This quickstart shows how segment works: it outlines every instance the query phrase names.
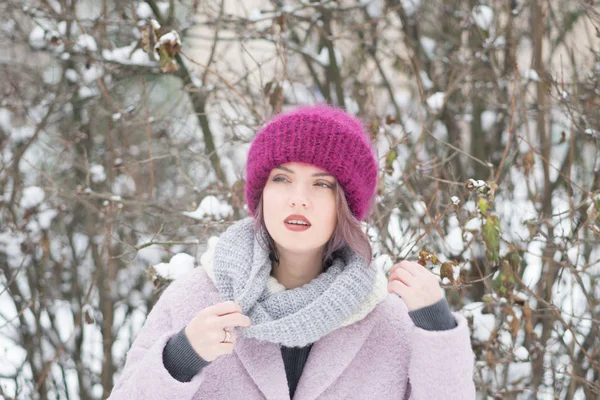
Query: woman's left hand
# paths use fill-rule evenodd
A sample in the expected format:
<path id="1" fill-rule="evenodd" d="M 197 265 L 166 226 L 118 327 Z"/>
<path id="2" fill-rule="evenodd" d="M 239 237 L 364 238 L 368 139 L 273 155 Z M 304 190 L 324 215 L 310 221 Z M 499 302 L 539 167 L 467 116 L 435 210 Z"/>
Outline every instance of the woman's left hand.
<path id="1" fill-rule="evenodd" d="M 439 278 L 423 266 L 415 262 L 404 260 L 392 266 L 388 279 L 388 293 L 394 292 L 402 298 L 407 306 L 409 312 L 417 309 L 431 305 L 444 298 L 439 283 Z"/>

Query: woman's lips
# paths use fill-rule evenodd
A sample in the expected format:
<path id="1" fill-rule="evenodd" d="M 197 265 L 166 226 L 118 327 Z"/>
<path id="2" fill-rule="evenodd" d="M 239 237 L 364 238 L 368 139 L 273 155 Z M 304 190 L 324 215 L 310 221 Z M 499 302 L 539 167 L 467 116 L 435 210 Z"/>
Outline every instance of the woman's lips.
<path id="1" fill-rule="evenodd" d="M 291 231 L 298 232 L 300 232 L 308 230 L 310 227 L 310 226 L 294 224 L 286 223 L 284 222 L 285 227 Z"/>

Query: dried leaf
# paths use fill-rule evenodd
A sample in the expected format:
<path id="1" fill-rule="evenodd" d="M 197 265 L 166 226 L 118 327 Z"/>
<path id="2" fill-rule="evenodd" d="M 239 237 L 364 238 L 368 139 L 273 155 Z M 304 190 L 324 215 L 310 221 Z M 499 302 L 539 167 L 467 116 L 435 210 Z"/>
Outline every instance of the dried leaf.
<path id="1" fill-rule="evenodd" d="M 441 263 L 440 262 L 436 255 L 425 250 L 421 250 L 419 253 L 419 258 L 417 262 L 422 266 L 426 266 L 428 262 L 430 262 L 435 265 L 439 265 Z"/>
<path id="2" fill-rule="evenodd" d="M 528 335 L 531 335 L 533 331 L 533 325 L 531 320 L 532 312 L 531 308 L 530 308 L 529 304 L 526 303 L 522 308 L 523 313 L 523 317 L 525 320 L 525 329 Z"/>
<path id="3" fill-rule="evenodd" d="M 535 160 L 533 151 L 530 151 L 524 155 L 522 160 L 525 176 L 528 177 L 535 163 Z"/>
<path id="4" fill-rule="evenodd" d="M 269 81 L 265 86 L 263 90 L 264 95 L 267 96 L 269 95 L 272 89 L 272 85 L 274 84 L 274 81 Z"/>
<path id="5" fill-rule="evenodd" d="M 90 308 L 86 308 L 84 312 L 84 320 L 86 324 L 92 324 L 96 321 L 91 313 L 91 309 Z"/>
<path id="6" fill-rule="evenodd" d="M 489 193 L 492 189 L 488 183 L 484 181 L 480 180 L 468 179 L 465 185 L 466 187 L 469 191 L 476 191 L 481 194 L 485 195 Z"/>
<path id="7" fill-rule="evenodd" d="M 518 333 L 520 329 L 520 322 L 511 306 L 507 305 L 502 309 L 510 316 L 511 316 L 511 320 L 509 322 L 510 331 L 512 336 L 515 337 Z"/>
<path id="8" fill-rule="evenodd" d="M 275 87 L 269 97 L 269 103 L 272 107 L 275 114 L 279 113 L 281 112 L 284 101 L 283 90 L 282 86 L 278 83 L 276 83 Z"/>
<path id="9" fill-rule="evenodd" d="M 179 71 L 175 58 L 181 49 L 181 42 L 178 33 L 173 30 L 163 35 L 162 35 L 154 47 L 155 53 L 158 55 L 161 68 L 162 71 L 166 73 Z"/>
<path id="10" fill-rule="evenodd" d="M 561 133 L 561 137 L 559 143 L 565 143 L 566 139 L 566 135 L 565 131 L 562 131 Z"/>
<path id="11" fill-rule="evenodd" d="M 440 279 L 447 278 L 449 279 L 452 284 L 455 284 L 454 273 L 454 269 L 452 268 L 456 265 L 455 262 L 449 261 L 450 262 L 446 262 L 442 263 L 442 265 L 440 269 Z"/>

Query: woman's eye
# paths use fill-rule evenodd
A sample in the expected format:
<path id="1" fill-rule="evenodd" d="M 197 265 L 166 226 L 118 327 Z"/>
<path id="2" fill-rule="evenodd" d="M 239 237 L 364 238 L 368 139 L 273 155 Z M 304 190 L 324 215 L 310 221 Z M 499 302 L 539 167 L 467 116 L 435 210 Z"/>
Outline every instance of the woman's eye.
<path id="1" fill-rule="evenodd" d="M 273 177 L 272 181 L 277 182 L 281 182 L 286 181 L 286 179 L 280 176 L 278 176 L 274 178 Z"/>
<path id="2" fill-rule="evenodd" d="M 325 188 L 330 188 L 331 190 L 332 186 L 332 185 L 329 184 L 324 182 L 318 182 L 317 185 L 318 185 Z"/>

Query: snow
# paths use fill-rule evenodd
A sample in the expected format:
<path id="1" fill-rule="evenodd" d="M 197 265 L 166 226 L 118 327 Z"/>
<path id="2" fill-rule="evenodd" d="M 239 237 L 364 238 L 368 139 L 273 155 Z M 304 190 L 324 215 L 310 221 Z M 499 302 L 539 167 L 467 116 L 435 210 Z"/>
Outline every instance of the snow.
<path id="1" fill-rule="evenodd" d="M 367 14 L 372 18 L 380 18 L 382 15 L 384 5 L 384 1 L 382 0 L 360 0 L 359 3 L 363 6 L 365 6 Z"/>
<path id="2" fill-rule="evenodd" d="M 31 30 L 31 31 L 29 35 L 29 44 L 33 47 L 37 49 L 39 49 L 43 48 L 46 44 L 45 36 L 45 32 L 43 28 L 41 26 L 37 25 Z"/>
<path id="3" fill-rule="evenodd" d="M 444 242 L 449 249 L 452 254 L 456 254 L 461 252 L 464 250 L 463 231 L 460 226 L 458 219 L 455 215 L 449 217 L 448 224 L 447 233 L 444 238 Z"/>
<path id="4" fill-rule="evenodd" d="M 444 103 L 445 93 L 443 92 L 437 92 L 428 97 L 426 101 L 429 107 L 432 111 L 432 112 L 437 113 L 442 109 Z"/>
<path id="5" fill-rule="evenodd" d="M 158 2 L 157 4 L 159 11 L 161 14 L 161 15 L 165 16 L 168 14 L 170 5 L 169 6 L 169 2 L 164 1 L 162 2 Z"/>
<path id="6" fill-rule="evenodd" d="M 255 8 L 250 10 L 246 18 L 249 20 L 247 21 L 255 22 L 260 20 L 264 18 L 260 9 Z"/>
<path id="7" fill-rule="evenodd" d="M 532 288 L 539 280 L 541 276 L 543 263 L 542 262 L 542 246 L 546 244 L 540 241 L 533 241 L 528 244 L 527 251 L 524 255 L 524 261 L 527 266 L 523 273 L 522 281 L 527 287 Z"/>
<path id="8" fill-rule="evenodd" d="M 166 250 L 161 246 L 156 245 L 152 245 L 144 248 L 137 251 L 136 258 L 140 263 L 145 264 L 157 264 L 161 262 L 163 257 L 167 254 Z M 152 236 L 142 236 L 138 241 L 137 245 L 139 246 L 143 244 L 148 243 L 153 239 Z"/>
<path id="9" fill-rule="evenodd" d="M 308 87 L 304 83 L 296 82 L 292 83 L 288 80 L 284 80 L 282 84 L 283 93 L 286 100 L 290 101 L 294 104 L 303 104 L 303 105 L 315 103 L 315 96 Z"/>
<path id="10" fill-rule="evenodd" d="M 492 331 L 495 326 L 495 316 L 492 314 L 482 314 L 482 311 L 484 304 L 483 302 L 474 302 L 465 305 L 460 312 L 466 317 L 473 317 L 472 337 L 477 340 L 484 342 L 488 340 Z"/>
<path id="11" fill-rule="evenodd" d="M 62 68 L 60 65 L 56 64 L 52 65 L 44 70 L 43 75 L 43 82 L 49 85 L 55 85 L 59 83 L 61 79 L 62 73 Z"/>
<path id="12" fill-rule="evenodd" d="M 485 181 L 481 180 L 468 179 L 468 184 L 472 186 L 474 189 L 478 189 L 487 186 L 487 184 Z"/>
<path id="13" fill-rule="evenodd" d="M 327 47 L 323 47 L 320 52 L 318 56 L 315 56 L 315 58 L 320 64 L 324 66 L 328 66 L 330 65 L 330 61 L 329 52 Z M 338 67 L 340 67 L 341 66 L 343 62 L 343 58 L 341 53 L 340 50 L 334 47 L 334 53 L 336 62 Z"/>
<path id="14" fill-rule="evenodd" d="M 134 52 L 134 48 L 136 48 L 137 42 L 135 41 L 130 44 L 130 45 L 113 49 L 112 50 L 104 49 L 102 52 L 102 56 L 105 60 L 110 61 L 117 62 L 122 64 L 137 65 L 155 65 L 154 62 L 151 62 L 147 54 L 141 49 L 136 49 Z"/>
<path id="15" fill-rule="evenodd" d="M 425 202 L 421 200 L 420 200 L 413 202 L 413 209 L 416 215 L 420 217 L 422 217 L 426 214 L 427 206 Z"/>
<path id="16" fill-rule="evenodd" d="M 194 257 L 188 254 L 184 253 L 178 253 L 173 256 L 168 263 L 161 263 L 154 265 L 154 268 L 159 275 L 167 279 L 176 279 L 194 268 L 195 262 Z"/>
<path id="17" fill-rule="evenodd" d="M 81 100 L 84 100 L 95 96 L 99 93 L 98 92 L 95 88 L 93 88 L 86 86 L 81 86 L 78 91 L 78 95 Z"/>
<path id="18" fill-rule="evenodd" d="M 25 240 L 25 236 L 19 232 L 15 233 L 7 232 L 0 232 L 0 251 L 5 254 L 8 262 L 9 266 L 13 268 L 17 268 L 21 265 L 24 260 L 24 256 L 21 250 L 21 243 Z"/>
<path id="19" fill-rule="evenodd" d="M 81 34 L 77 39 L 76 43 L 75 48 L 80 51 L 85 51 L 87 50 L 92 52 L 96 52 L 98 48 L 95 39 L 91 36 L 87 34 Z"/>
<path id="20" fill-rule="evenodd" d="M 136 192 L 136 183 L 134 179 L 130 176 L 125 174 L 121 174 L 116 177 L 113 183 L 112 188 L 112 192 L 117 195 L 123 197 L 133 197 Z"/>
<path id="21" fill-rule="evenodd" d="M 481 123 L 483 131 L 487 131 L 492 128 L 493 124 L 495 123 L 496 117 L 496 112 L 488 110 L 485 111 L 481 113 Z"/>
<path id="22" fill-rule="evenodd" d="M 67 79 L 71 82 L 77 82 L 79 78 L 79 76 L 77 72 L 73 69 L 70 69 L 70 68 L 66 70 L 65 74 Z"/>
<path id="23" fill-rule="evenodd" d="M 529 69 L 531 70 L 528 70 L 525 76 L 527 79 L 538 82 L 540 81 L 540 78 L 538 74 L 535 70 Z"/>
<path id="24" fill-rule="evenodd" d="M 435 55 L 435 53 L 436 41 L 428 37 L 424 36 L 423 35 L 420 39 L 420 41 L 421 45 L 426 55 L 429 59 L 433 59 Z"/>
<path id="25" fill-rule="evenodd" d="M 480 29 L 488 31 L 492 25 L 494 18 L 494 14 L 493 10 L 489 7 L 484 5 L 479 5 L 474 8 L 472 14 L 474 20 Z"/>
<path id="26" fill-rule="evenodd" d="M 421 4 L 421 0 L 401 0 L 402 5 L 406 14 L 408 17 L 412 17 L 417 11 Z"/>
<path id="27" fill-rule="evenodd" d="M 136 7 L 136 16 L 141 19 L 148 19 L 154 16 L 151 8 L 146 2 L 139 2 Z"/>
<path id="28" fill-rule="evenodd" d="M 147 53 L 142 49 L 138 47 L 131 55 L 130 59 L 133 64 L 138 64 L 142 65 L 149 64 L 152 62 L 149 57 Z"/>
<path id="29" fill-rule="evenodd" d="M 85 68 L 85 67 L 81 69 L 81 75 L 84 83 L 89 84 L 95 81 L 99 78 L 104 74 L 104 71 L 102 67 L 96 64 L 92 64 L 89 68 Z"/>
<path id="30" fill-rule="evenodd" d="M 23 127 L 14 128 L 10 131 L 12 140 L 17 143 L 24 142 L 34 136 L 35 130 L 32 126 L 21 126 Z"/>
<path id="31" fill-rule="evenodd" d="M 423 86 L 424 89 L 427 90 L 431 89 L 433 87 L 433 83 L 426 72 L 421 70 L 419 73 L 420 79 L 421 77 L 421 82 Z"/>
<path id="32" fill-rule="evenodd" d="M 12 113 L 8 110 L 4 108 L 0 108 L 0 132 L 2 132 L 6 134 L 11 131 L 12 127 Z"/>
<path id="33" fill-rule="evenodd" d="M 47 209 L 43 211 L 41 211 L 38 215 L 38 223 L 41 229 L 47 230 L 49 229 L 53 219 L 58 215 L 58 212 L 54 209 Z"/>
<path id="34" fill-rule="evenodd" d="M 30 186 L 23 189 L 23 197 L 21 198 L 20 205 L 22 208 L 26 209 L 38 206 L 44 201 L 45 195 L 44 191 L 40 187 L 34 186 Z"/>
<path id="35" fill-rule="evenodd" d="M 394 98 L 399 108 L 403 109 L 407 109 L 411 107 L 413 103 L 412 96 L 411 92 L 409 90 L 405 89 L 401 89 L 394 93 Z"/>
<path id="36" fill-rule="evenodd" d="M 161 44 L 175 42 L 181 45 L 181 42 L 179 34 L 174 30 L 171 31 L 161 36 L 155 46 L 155 48 L 159 48 Z"/>
<path id="37" fill-rule="evenodd" d="M 192 212 L 183 212 L 182 214 L 191 218 L 202 220 L 206 217 L 211 216 L 218 220 L 225 218 L 233 214 L 233 210 L 231 206 L 225 201 L 220 201 L 216 196 L 209 195 L 204 198 L 196 210 Z"/>
<path id="38" fill-rule="evenodd" d="M 481 228 L 483 222 L 480 218 L 476 217 L 471 219 L 465 224 L 464 230 L 468 230 L 477 231 Z"/>
<path id="39" fill-rule="evenodd" d="M 380 270 L 387 273 L 393 267 L 394 263 L 390 255 L 386 254 L 382 254 L 376 257 L 373 259 L 372 264 Z"/>
<path id="40" fill-rule="evenodd" d="M 90 170 L 91 178 L 92 182 L 97 183 L 102 182 L 106 180 L 106 176 L 105 169 L 102 165 L 97 164 L 93 164 L 95 165 L 90 166 Z"/>
<path id="41" fill-rule="evenodd" d="M 68 302 L 60 300 L 54 300 L 51 307 L 54 312 L 56 320 L 56 327 L 58 331 L 60 340 L 65 343 L 69 339 L 73 332 L 74 328 L 73 313 L 70 305 Z"/>

